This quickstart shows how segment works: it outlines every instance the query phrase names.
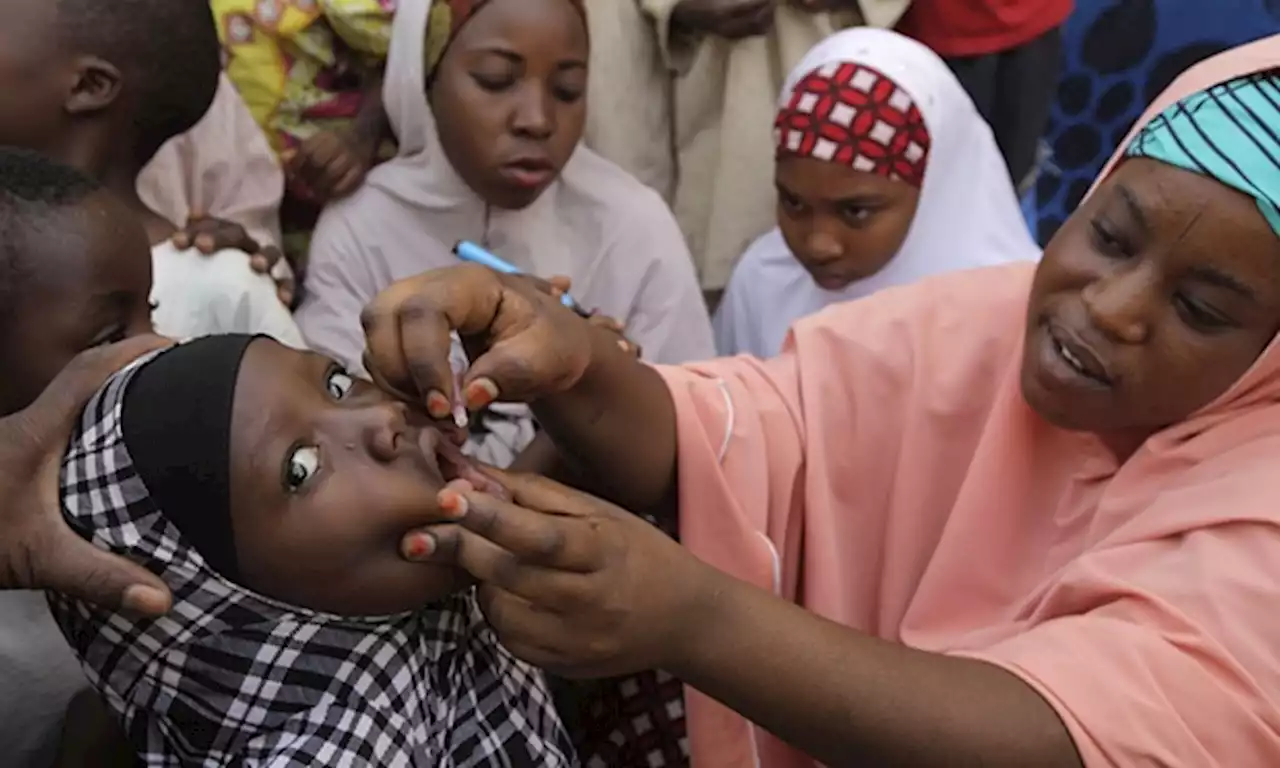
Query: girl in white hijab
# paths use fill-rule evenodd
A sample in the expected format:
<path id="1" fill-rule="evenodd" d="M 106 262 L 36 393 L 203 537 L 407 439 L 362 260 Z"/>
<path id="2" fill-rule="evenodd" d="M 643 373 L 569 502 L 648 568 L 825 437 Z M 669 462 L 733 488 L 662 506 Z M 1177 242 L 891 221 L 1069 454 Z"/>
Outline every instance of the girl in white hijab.
<path id="1" fill-rule="evenodd" d="M 923 45 L 890 31 L 860 28 L 835 34 L 812 49 L 789 77 L 781 94 L 775 132 L 778 227 L 754 242 L 736 268 L 714 322 L 718 353 L 771 357 L 779 351 L 791 323 L 832 303 L 854 299 L 936 273 L 1039 258 L 1040 250 L 1029 234 L 1005 166 L 990 129 L 943 61 Z"/>
<path id="2" fill-rule="evenodd" d="M 315 230 L 299 323 L 310 346 L 359 371 L 365 342 L 359 316 L 366 303 L 395 280 L 458 262 L 451 249 L 461 239 L 476 241 L 531 275 L 570 277 L 573 294 L 583 306 L 620 320 L 649 360 L 674 364 L 713 356 L 713 336 L 689 254 L 673 215 L 655 192 L 580 145 L 585 109 L 587 35 L 581 0 L 403 0 L 397 8 L 384 88 L 385 107 L 399 144 L 399 156 L 372 171 L 360 192 L 326 210 Z M 506 465 L 533 435 L 526 418 L 518 430 L 493 430 L 479 456 Z"/>

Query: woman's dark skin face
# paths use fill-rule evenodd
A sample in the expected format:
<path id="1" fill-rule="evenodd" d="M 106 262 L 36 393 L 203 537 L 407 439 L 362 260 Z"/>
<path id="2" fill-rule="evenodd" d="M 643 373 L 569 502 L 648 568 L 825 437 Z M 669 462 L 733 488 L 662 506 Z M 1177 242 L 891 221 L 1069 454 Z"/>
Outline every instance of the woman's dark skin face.
<path id="1" fill-rule="evenodd" d="M 588 38 L 584 19 L 568 0 L 492 0 L 465 23 L 444 54 L 428 92 L 443 149 L 461 178 L 489 204 L 508 209 L 521 209 L 531 204 L 559 175 L 581 139 L 586 113 Z"/>
<path id="2" fill-rule="evenodd" d="M 1254 363 L 1280 329 L 1280 242 L 1252 199 L 1212 179 L 1145 158 L 1127 160 L 1064 225 L 1047 247 L 1033 283 L 1021 376 L 1024 398 L 1042 417 L 1061 428 L 1100 434 L 1118 455 L 1126 458 L 1153 433 L 1183 420 L 1227 391 Z"/>
<path id="3" fill-rule="evenodd" d="M 848 166 L 812 158 L 782 155 L 776 161 L 777 220 L 788 248 L 821 288 L 834 291 L 871 276 L 883 269 L 902 247 L 917 208 L 920 190 L 904 182 L 856 170 Z"/>
<path id="4" fill-rule="evenodd" d="M 436 498 L 446 481 L 436 455 L 437 431 L 410 423 L 408 408 L 321 355 L 296 351 L 264 338 L 250 344 L 238 374 L 232 423 L 231 456 L 232 519 L 243 584 L 261 594 L 305 608 L 348 616 L 381 616 L 419 609 L 468 585 L 465 574 L 451 567 L 408 563 L 401 556 L 402 538 L 410 531 L 441 520 Z"/>
<path id="5" fill-rule="evenodd" d="M 0 389 L 0 411 L 9 414 L 29 405 L 76 354 L 81 351 L 152 331 L 150 295 L 153 283 L 150 244 L 135 215 L 111 194 L 101 190 L 85 199 L 80 205 L 51 213 L 47 221 L 26 233 L 24 248 L 38 249 L 23 268 L 30 270 L 13 306 L 5 309 L 4 329 L 0 336 L 0 365 L 6 373 Z"/>

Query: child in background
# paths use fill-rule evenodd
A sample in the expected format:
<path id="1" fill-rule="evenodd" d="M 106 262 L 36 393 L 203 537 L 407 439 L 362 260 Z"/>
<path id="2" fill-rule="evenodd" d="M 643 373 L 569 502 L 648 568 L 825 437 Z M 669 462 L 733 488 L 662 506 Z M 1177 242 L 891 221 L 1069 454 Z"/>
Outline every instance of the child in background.
<path id="1" fill-rule="evenodd" d="M 777 355 L 792 323 L 833 303 L 860 298 L 890 286 L 910 283 L 932 274 L 1037 258 L 1041 251 L 1031 237 L 991 131 L 941 59 L 919 43 L 887 30 L 855 29 L 836 34 L 813 49 L 790 76 L 782 92 L 775 126 L 776 148 L 777 227 L 754 243 L 739 262 L 715 318 L 718 352 L 723 355 L 750 354 L 764 358 Z"/>
<path id="2" fill-rule="evenodd" d="M 772 170 L 766 159 L 772 152 L 770 125 L 783 78 L 811 47 L 837 31 L 854 26 L 890 27 L 900 18 L 909 0 L 595 0 L 590 4 L 593 42 L 587 141 L 592 148 L 654 186 L 670 200 L 695 261 L 706 298 L 714 305 L 744 248 L 773 225 Z"/>
<path id="3" fill-rule="evenodd" d="M 220 61 L 215 27 L 207 4 L 202 0 L 58 0 L 0 0 L 0 9 L 11 22 L 0 31 L 0 144 L 33 148 L 101 180 L 143 222 L 152 246 L 154 298 L 158 305 L 154 318 L 157 332 L 180 339 L 221 332 L 266 333 L 294 346 L 302 346 L 301 335 L 268 276 L 254 273 L 245 254 L 227 250 L 208 257 L 193 249 L 180 250 L 170 242 L 178 226 L 144 205 L 137 190 L 139 174 L 167 141 L 192 129 L 209 109 L 219 83 Z"/>
<path id="4" fill-rule="evenodd" d="M 283 213 L 285 248 L 292 264 L 304 264 L 311 231 L 325 202 L 353 193 L 378 158 L 393 155 L 392 137 L 382 105 L 382 72 L 388 51 L 395 0 L 212 0 L 211 4 L 227 56 L 226 71 L 289 173 Z"/>
<path id="5" fill-rule="evenodd" d="M 316 229 L 299 322 L 311 346 L 359 371 L 365 340 L 359 317 L 366 303 L 396 279 L 459 262 L 451 250 L 460 239 L 478 242 L 530 275 L 568 278 L 581 305 L 619 320 L 650 361 L 669 363 L 702 359 L 714 353 L 711 328 L 688 253 L 672 213 L 659 196 L 626 173 L 579 144 L 585 119 L 589 48 L 583 0 L 399 0 L 386 76 L 385 102 L 399 142 L 397 157 L 375 168 L 359 191 L 327 207 Z M 499 405 L 474 421 L 472 448 L 488 463 L 507 467 L 534 437 L 533 423 L 523 405 Z"/>
<path id="6" fill-rule="evenodd" d="M 93 180 L 31 151 L 0 148 L 0 371 L 0 415 L 10 415 L 30 404 L 75 354 L 86 349 L 150 331 L 151 265 L 145 235 L 137 228 L 132 212 Z M 77 745 L 109 743 L 112 735 L 82 722 L 63 722 L 70 700 L 88 685 L 78 663 L 51 618 L 43 595 L 36 592 L 0 592 L 0 713 L 0 742 L 4 747 L 4 765 L 48 768 L 58 754 L 63 730 L 70 737 L 69 752 Z M 106 765 L 98 748 L 93 765 Z"/>

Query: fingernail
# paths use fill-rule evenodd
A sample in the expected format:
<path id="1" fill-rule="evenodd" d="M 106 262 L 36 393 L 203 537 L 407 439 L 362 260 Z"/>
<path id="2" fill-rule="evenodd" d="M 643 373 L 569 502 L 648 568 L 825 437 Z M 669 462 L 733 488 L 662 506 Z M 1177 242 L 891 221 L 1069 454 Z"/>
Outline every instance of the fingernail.
<path id="1" fill-rule="evenodd" d="M 413 561 L 419 561 L 428 559 L 435 549 L 435 543 L 433 537 L 426 534 L 418 534 L 407 537 L 403 547 L 403 554 L 406 559 Z"/>
<path id="2" fill-rule="evenodd" d="M 499 393 L 496 384 L 488 378 L 479 378 L 468 386 L 466 399 L 468 407 L 472 410 L 476 410 L 486 407 L 497 399 Z"/>
<path id="3" fill-rule="evenodd" d="M 434 390 L 428 393 L 426 400 L 426 406 L 429 414 L 436 419 L 445 419 L 450 417 L 452 409 L 449 400 L 440 392 Z"/>
<path id="4" fill-rule="evenodd" d="M 197 249 L 207 252 L 213 252 L 215 245 L 215 241 L 210 235 L 201 235 L 196 238 Z"/>
<path id="5" fill-rule="evenodd" d="M 122 597 L 122 608 L 128 612 L 146 615 L 158 615 L 166 611 L 169 606 L 169 598 L 163 591 L 143 585 L 135 585 L 126 589 Z"/>
<path id="6" fill-rule="evenodd" d="M 450 489 L 444 489 L 438 496 L 439 503 L 441 508 L 449 517 L 457 519 L 464 517 L 467 511 L 467 502 L 465 497 L 458 493 Z"/>
<path id="7" fill-rule="evenodd" d="M 259 272 L 266 272 L 269 266 L 266 258 L 260 255 L 256 255 L 251 258 L 251 265 L 253 269 Z"/>
<path id="8" fill-rule="evenodd" d="M 186 249 L 189 245 L 189 239 L 185 233 L 179 232 L 172 237 L 172 242 L 177 249 Z"/>

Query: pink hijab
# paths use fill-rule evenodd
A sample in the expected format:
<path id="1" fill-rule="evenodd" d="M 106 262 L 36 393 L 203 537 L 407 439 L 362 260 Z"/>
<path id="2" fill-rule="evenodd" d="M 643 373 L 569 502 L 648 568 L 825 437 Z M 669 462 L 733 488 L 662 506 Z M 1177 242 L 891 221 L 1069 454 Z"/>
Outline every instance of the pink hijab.
<path id="1" fill-rule="evenodd" d="M 735 359 L 664 370 L 678 412 L 681 541 L 716 567 L 859 631 L 928 651 L 979 659 L 1006 669 L 1040 692 L 1067 724 L 1086 766 L 1170 765 L 1263 768 L 1280 765 L 1280 616 L 1275 609 L 1280 570 L 1280 346 L 1274 342 L 1240 381 L 1200 413 L 1154 436 L 1121 466 L 1094 436 L 1057 430 L 1028 409 L 1018 383 L 1023 319 L 1034 265 L 1020 264 L 948 275 L 839 305 L 798 324 L 781 356 L 772 360 Z M 691 745 L 696 768 L 808 768 L 816 763 L 692 689 L 687 704 Z M 1153 107 L 1153 111 L 1211 84 L 1267 68 L 1280 61 L 1280 36 L 1217 57 L 1187 73 Z"/>

